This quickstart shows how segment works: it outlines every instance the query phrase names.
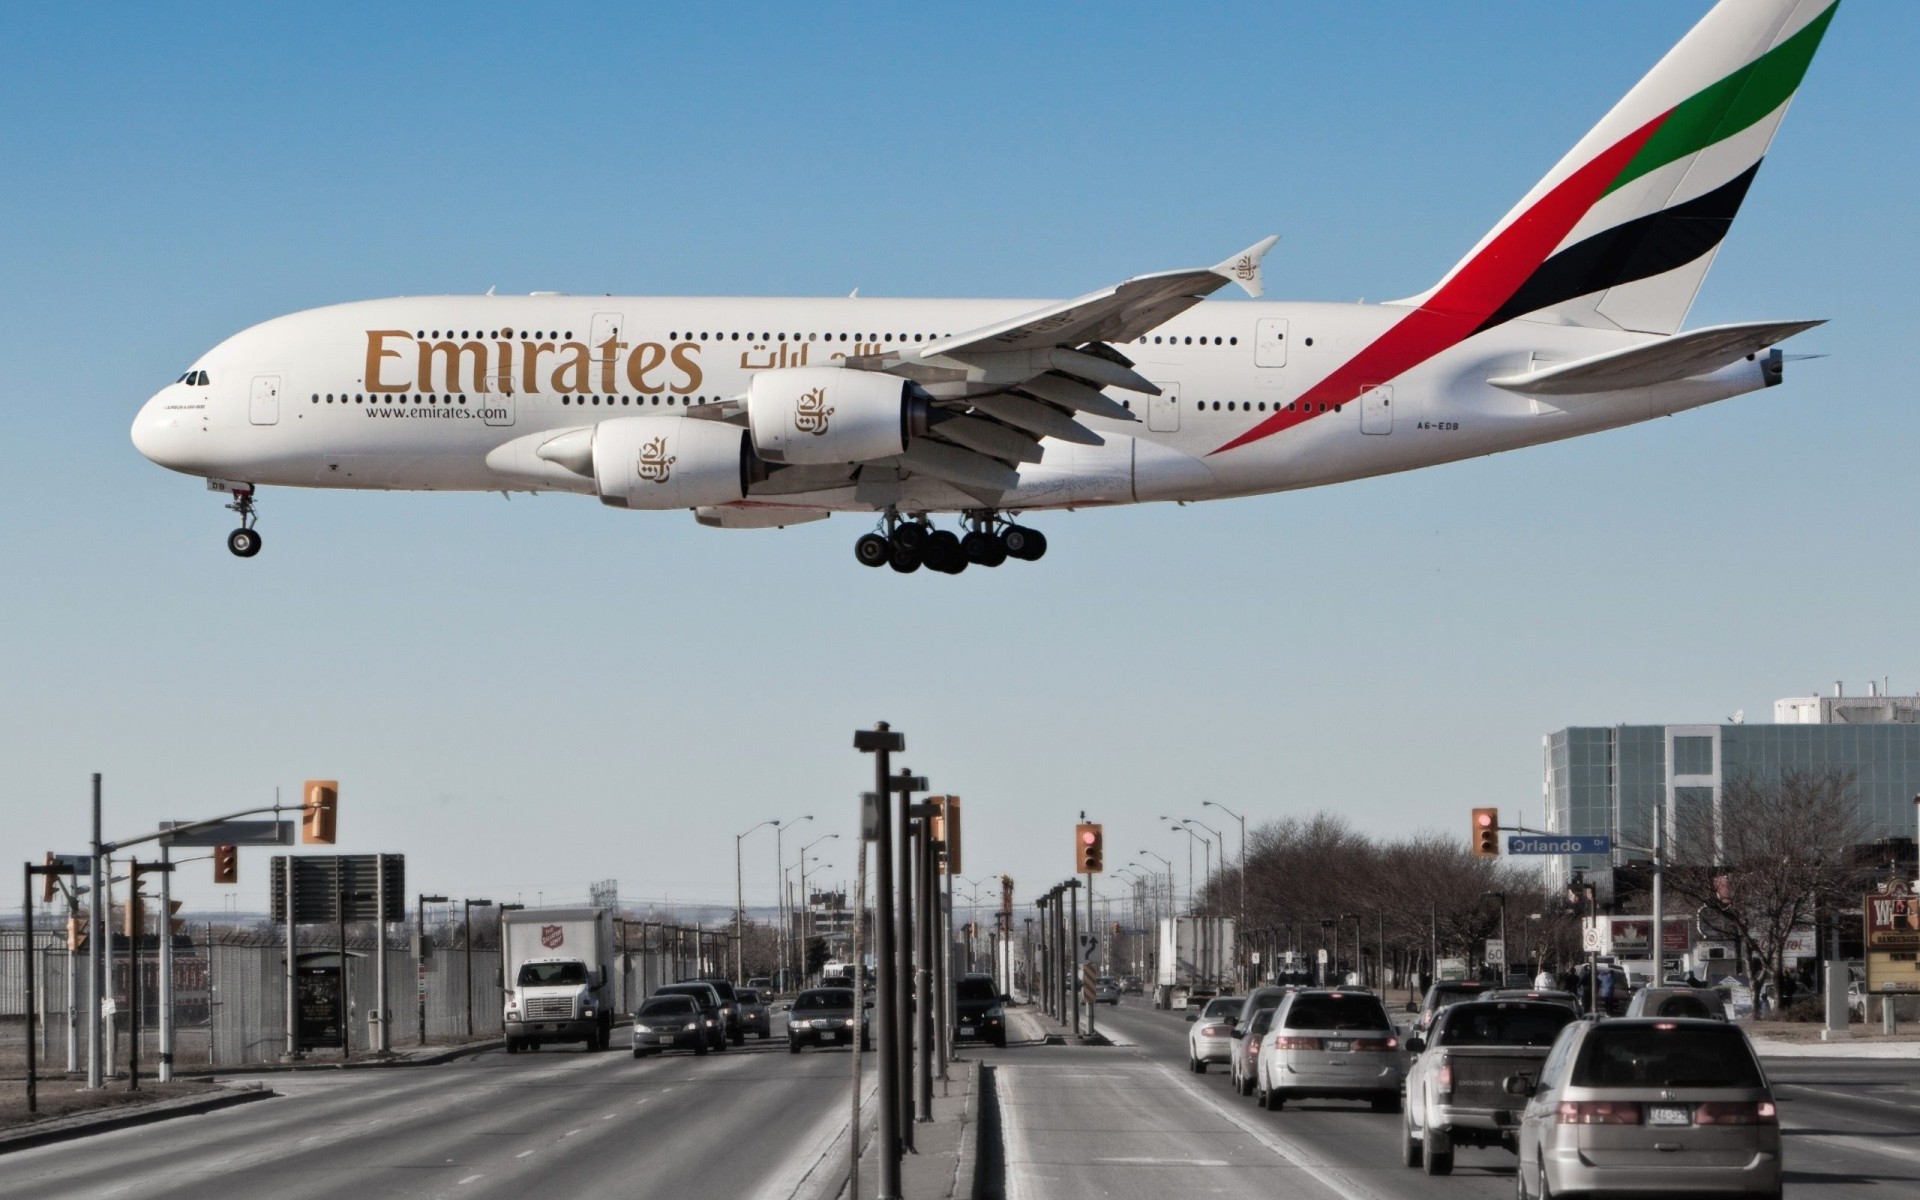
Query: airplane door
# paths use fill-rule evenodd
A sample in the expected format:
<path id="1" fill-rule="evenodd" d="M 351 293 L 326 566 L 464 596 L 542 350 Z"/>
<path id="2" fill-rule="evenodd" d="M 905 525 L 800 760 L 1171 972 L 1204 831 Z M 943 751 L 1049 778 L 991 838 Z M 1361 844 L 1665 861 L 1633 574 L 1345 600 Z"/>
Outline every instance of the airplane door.
<path id="1" fill-rule="evenodd" d="M 1285 367 L 1287 359 L 1287 342 L 1288 322 L 1283 319 L 1261 319 L 1256 322 L 1255 354 L 1257 367 Z"/>
<path id="2" fill-rule="evenodd" d="M 250 422 L 255 425 L 270 425 L 277 424 L 279 413 L 280 376 L 259 376 L 253 378 L 250 393 L 249 414 Z"/>
<path id="3" fill-rule="evenodd" d="M 1382 385 L 1370 389 L 1361 395 L 1361 433 L 1366 434 L 1391 434 L 1393 419 L 1392 407 L 1393 389 L 1391 385 Z"/>
<path id="4" fill-rule="evenodd" d="M 606 347 L 606 342 L 619 340 L 623 322 L 621 313 L 598 313 L 593 316 L 591 321 L 589 346 L 596 364 L 603 362 L 615 352 L 612 347 Z"/>
<path id="5" fill-rule="evenodd" d="M 1149 404 L 1147 425 L 1150 432 L 1177 432 L 1180 425 L 1180 384 L 1155 380 L 1162 391 L 1161 395 L 1149 397 Z"/>

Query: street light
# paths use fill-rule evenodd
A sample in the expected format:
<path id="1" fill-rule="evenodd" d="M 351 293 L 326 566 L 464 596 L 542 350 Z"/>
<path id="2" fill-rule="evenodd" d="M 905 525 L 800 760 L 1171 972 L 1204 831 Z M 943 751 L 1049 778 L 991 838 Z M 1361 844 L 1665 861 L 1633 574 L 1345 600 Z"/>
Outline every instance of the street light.
<path id="1" fill-rule="evenodd" d="M 493 901 L 485 899 L 468 899 L 463 901 L 463 955 L 465 963 L 466 998 L 465 1013 L 466 1035 L 471 1038 L 474 1034 L 472 976 L 471 908 L 476 907 L 492 907 Z"/>
<path id="2" fill-rule="evenodd" d="M 785 822 L 775 821 L 776 833 L 776 884 L 777 888 L 776 911 L 780 926 L 777 948 L 779 954 L 780 972 L 784 977 L 787 961 L 787 925 L 785 889 L 785 868 L 783 848 L 783 836 L 788 828 L 799 821 L 811 821 L 815 818 L 809 814 Z M 788 980 L 782 978 L 778 985 L 783 988 L 787 986 Z"/>
<path id="3" fill-rule="evenodd" d="M 743 987 L 745 982 L 743 959 L 744 931 L 744 906 L 742 860 L 742 843 L 745 837 L 765 826 L 779 824 L 778 819 L 767 819 L 757 824 L 743 833 L 736 835 L 736 905 L 734 934 L 735 948 L 735 984 Z"/>
<path id="4" fill-rule="evenodd" d="M 423 971 L 428 951 L 424 923 L 424 908 L 427 903 L 447 903 L 449 899 L 446 895 L 430 895 L 422 893 L 417 895 L 416 922 L 416 971 Z M 417 988 L 418 1043 L 423 1047 L 427 1044 L 426 995 L 424 988 Z"/>
<path id="5" fill-rule="evenodd" d="M 807 852 L 822 841 L 840 838 L 838 833 L 829 833 L 806 844 L 799 850 L 797 864 L 800 868 L 801 890 L 799 899 L 802 906 L 800 924 L 797 940 L 801 943 L 794 957 L 803 986 L 806 981 L 805 958 L 805 942 L 808 935 L 810 908 L 808 901 L 806 879 L 808 872 L 805 864 Z M 785 969 L 787 962 L 784 957 L 781 965 Z"/>
<path id="6" fill-rule="evenodd" d="M 1239 849 L 1239 908 L 1236 940 L 1245 934 L 1239 933 L 1246 923 L 1246 896 L 1247 874 L 1246 847 L 1246 825 L 1244 816 L 1213 800 L 1203 800 L 1203 807 L 1215 807 L 1238 822 L 1240 834 Z"/>

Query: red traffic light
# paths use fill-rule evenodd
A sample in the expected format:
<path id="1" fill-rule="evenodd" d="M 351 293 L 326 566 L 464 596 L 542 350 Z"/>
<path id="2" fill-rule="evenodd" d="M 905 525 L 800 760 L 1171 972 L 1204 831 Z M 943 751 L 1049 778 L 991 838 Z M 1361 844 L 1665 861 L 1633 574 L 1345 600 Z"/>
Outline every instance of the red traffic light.
<path id="1" fill-rule="evenodd" d="M 1081 841 L 1086 845 L 1090 846 L 1094 844 L 1097 839 L 1096 834 L 1089 828 L 1083 828 L 1081 835 Z"/>

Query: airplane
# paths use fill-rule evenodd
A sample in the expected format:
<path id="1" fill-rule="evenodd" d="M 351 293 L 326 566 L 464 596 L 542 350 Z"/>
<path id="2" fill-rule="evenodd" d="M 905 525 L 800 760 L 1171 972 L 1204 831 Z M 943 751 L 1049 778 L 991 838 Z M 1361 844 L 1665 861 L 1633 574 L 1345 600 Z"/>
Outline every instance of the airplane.
<path id="1" fill-rule="evenodd" d="M 1404 471 L 1621 427 L 1781 384 L 1786 358 L 1776 344 L 1823 322 L 1773 319 L 1682 330 L 1684 322 L 1840 0 L 1722 0 L 1453 268 L 1422 294 L 1378 305 L 1261 302 L 1268 237 L 1211 267 L 1143 275 L 1065 302 L 848 298 L 465 296 L 397 298 L 338 304 L 268 320 L 222 341 L 143 405 L 130 431 L 136 448 L 154 463 L 205 479 L 240 517 L 228 549 L 246 559 L 262 548 L 254 497 L 258 487 L 580 493 L 631 511 L 690 510 L 702 526 L 780 528 L 850 511 L 876 518 L 854 548 L 861 565 L 949 573 L 1042 557 L 1048 543 L 1027 514 L 1129 504 L 1254 496 Z M 1253 300 L 1202 302 L 1232 284 Z"/>

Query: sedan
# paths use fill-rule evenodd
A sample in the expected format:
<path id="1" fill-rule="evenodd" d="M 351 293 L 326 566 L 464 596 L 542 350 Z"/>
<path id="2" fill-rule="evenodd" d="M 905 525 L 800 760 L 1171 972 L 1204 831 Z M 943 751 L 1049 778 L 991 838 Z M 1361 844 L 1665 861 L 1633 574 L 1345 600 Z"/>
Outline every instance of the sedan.
<path id="1" fill-rule="evenodd" d="M 1238 1044 L 1230 1069 L 1233 1087 L 1238 1094 L 1244 1096 L 1252 1094 L 1254 1077 L 1261 1040 L 1270 1028 L 1275 1008 L 1260 1008 L 1254 1012 L 1248 1024 L 1234 1029 L 1231 1036 Z"/>
<path id="2" fill-rule="evenodd" d="M 1670 1197 L 1706 1193 L 1780 1197 L 1782 1188 L 1782 1139 L 1775 1099 L 1746 1034 L 1737 1025 L 1715 1020 L 1621 1019 L 1577 1022 L 1565 1028 L 1535 1078 L 1517 1074 L 1506 1081 L 1507 1090 L 1527 1100 L 1520 1127 L 1517 1194 L 1523 1199 L 1592 1192 Z"/>
<path id="3" fill-rule="evenodd" d="M 687 1049 L 702 1057 L 709 1053 L 711 1020 L 691 995 L 658 995 L 644 1001 L 634 1016 L 632 1028 L 632 1056 L 637 1058 L 671 1049 Z"/>
<path id="4" fill-rule="evenodd" d="M 803 991 L 796 996 L 787 1017 L 789 1052 L 798 1054 L 803 1046 L 851 1046 L 855 1039 L 855 1027 L 858 1022 L 860 1049 L 870 1049 L 870 1037 L 866 1011 L 852 990 L 839 988 L 816 988 Z"/>
<path id="5" fill-rule="evenodd" d="M 771 1036 L 771 1011 L 762 993 L 758 989 L 742 988 L 735 991 L 740 1008 L 740 1017 L 743 1034 L 753 1034 L 763 1041 Z"/>
<path id="6" fill-rule="evenodd" d="M 1101 977 L 1096 984 L 1094 994 L 1094 1003 L 1103 1003 L 1115 1006 L 1119 1006 L 1121 995 L 1121 985 L 1113 978 Z"/>
<path id="7" fill-rule="evenodd" d="M 1231 1064 L 1234 1044 L 1230 1036 L 1235 1018 L 1241 1008 L 1244 998 L 1237 996 L 1219 996 L 1209 1000 L 1201 1012 L 1186 1018 L 1193 1026 L 1189 1033 L 1189 1071 L 1204 1074 L 1209 1064 Z"/>

